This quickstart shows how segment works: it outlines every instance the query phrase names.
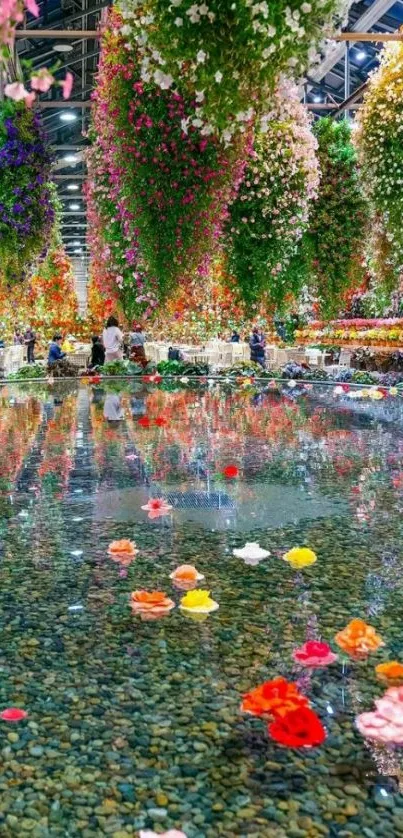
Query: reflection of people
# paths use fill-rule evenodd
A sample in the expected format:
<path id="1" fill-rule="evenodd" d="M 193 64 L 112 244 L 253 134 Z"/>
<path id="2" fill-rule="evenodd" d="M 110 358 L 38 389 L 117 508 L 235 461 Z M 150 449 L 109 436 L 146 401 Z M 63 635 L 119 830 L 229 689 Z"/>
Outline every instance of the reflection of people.
<path id="1" fill-rule="evenodd" d="M 62 339 L 62 335 L 58 334 L 55 334 L 50 345 L 48 355 L 48 364 L 51 365 L 65 358 L 65 353 L 61 349 Z"/>
<path id="2" fill-rule="evenodd" d="M 250 339 L 249 343 L 251 355 L 251 361 L 260 364 L 264 369 L 265 365 L 265 339 L 263 333 L 261 333 L 257 327 L 254 327 Z"/>
<path id="3" fill-rule="evenodd" d="M 123 335 L 119 327 L 118 321 L 114 316 L 110 316 L 107 321 L 106 326 L 103 332 L 102 338 L 105 351 L 105 359 L 106 363 L 117 360 L 123 360 Z"/>
<path id="4" fill-rule="evenodd" d="M 147 361 L 146 357 L 144 344 L 146 339 L 140 324 L 133 323 L 132 331 L 130 333 L 130 356 L 133 361 L 144 367 L 147 365 Z"/>
<path id="5" fill-rule="evenodd" d="M 111 422 L 117 422 L 122 420 L 124 416 L 124 412 L 121 404 L 121 400 L 119 394 L 111 393 L 106 395 L 104 406 L 104 418 Z"/>
<path id="6" fill-rule="evenodd" d="M 34 358 L 34 350 L 36 339 L 35 333 L 29 325 L 24 334 L 24 342 L 27 348 L 27 360 L 28 364 L 30 363 L 34 363 L 35 359 Z"/>
<path id="7" fill-rule="evenodd" d="M 92 344 L 90 364 L 91 369 L 93 369 L 104 364 L 105 360 L 105 350 L 99 336 L 92 336 Z"/>

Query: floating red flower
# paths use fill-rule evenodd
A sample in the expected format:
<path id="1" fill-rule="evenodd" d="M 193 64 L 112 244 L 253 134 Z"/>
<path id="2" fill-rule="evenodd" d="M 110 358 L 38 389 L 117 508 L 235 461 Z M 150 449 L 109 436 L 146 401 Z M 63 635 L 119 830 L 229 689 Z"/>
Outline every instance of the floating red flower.
<path id="1" fill-rule="evenodd" d="M 239 470 L 237 466 L 231 464 L 231 465 L 226 466 L 223 470 L 223 476 L 227 478 L 228 479 L 235 479 L 239 474 Z"/>
<path id="2" fill-rule="evenodd" d="M 307 698 L 300 693 L 296 684 L 288 681 L 280 676 L 271 681 L 267 681 L 250 692 L 244 695 L 241 706 L 241 710 L 252 715 L 274 717 L 287 715 L 290 712 L 303 707 L 307 707 L 309 703 Z"/>
<path id="3" fill-rule="evenodd" d="M 28 716 L 27 712 L 19 708 L 10 707 L 6 709 L 0 713 L 0 718 L 4 721 L 12 722 L 16 722 L 20 721 L 24 719 Z"/>
<path id="4" fill-rule="evenodd" d="M 308 641 L 299 648 L 294 650 L 292 654 L 294 660 L 302 666 L 305 666 L 309 668 L 315 668 L 329 665 L 337 660 L 337 655 L 333 653 L 329 645 L 325 643 L 317 641 Z"/>
<path id="5" fill-rule="evenodd" d="M 288 713 L 282 717 L 277 717 L 268 727 L 269 735 L 278 743 L 292 748 L 309 747 L 317 746 L 323 743 L 326 737 L 326 732 L 318 716 L 308 707 L 301 707 Z"/>

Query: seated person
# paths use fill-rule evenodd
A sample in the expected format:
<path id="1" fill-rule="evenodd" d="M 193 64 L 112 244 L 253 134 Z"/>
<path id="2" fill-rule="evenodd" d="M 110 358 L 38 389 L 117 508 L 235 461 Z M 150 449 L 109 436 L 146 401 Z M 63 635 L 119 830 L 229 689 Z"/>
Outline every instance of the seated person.
<path id="1" fill-rule="evenodd" d="M 49 348 L 48 359 L 48 364 L 51 365 L 65 358 L 65 353 L 61 349 L 62 339 L 63 341 L 62 335 L 58 334 L 54 334 L 53 338 Z"/>
<path id="2" fill-rule="evenodd" d="M 99 336 L 92 336 L 92 344 L 90 364 L 90 368 L 93 369 L 103 365 L 105 361 L 105 350 L 103 345 Z"/>

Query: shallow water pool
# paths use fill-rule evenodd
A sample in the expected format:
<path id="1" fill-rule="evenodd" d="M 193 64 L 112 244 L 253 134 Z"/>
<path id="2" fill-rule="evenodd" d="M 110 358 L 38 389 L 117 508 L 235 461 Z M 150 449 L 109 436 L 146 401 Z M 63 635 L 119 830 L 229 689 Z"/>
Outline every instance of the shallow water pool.
<path id="1" fill-rule="evenodd" d="M 323 385 L 306 390 L 284 386 L 265 392 L 225 385 L 166 382 L 160 386 L 116 381 L 101 388 L 67 384 L 6 386 L 0 392 L 0 610 L 2 626 L 0 708 L 20 707 L 29 715 L 19 723 L 1 721 L 0 836 L 137 836 L 142 829 L 161 833 L 177 828 L 191 838 L 270 838 L 403 836 L 402 749 L 368 744 L 354 727 L 354 716 L 369 709 L 387 687 L 376 678 L 375 665 L 388 660 L 403 660 L 402 613 L 403 399 L 358 402 Z M 279 745 L 267 735 L 267 722 L 240 712 L 242 694 L 279 675 L 297 683 L 326 728 L 327 738 L 321 747 L 294 749 Z M 176 607 L 158 620 L 143 620 L 128 607 L 132 590 L 162 591 L 178 605 L 184 593 L 173 586 L 169 573 L 185 562 L 196 566 L 219 609 L 200 623 Z M 334 635 L 356 616 L 374 626 L 386 644 L 365 660 L 350 659 L 334 644 Z M 293 662 L 292 651 L 310 639 L 326 640 L 338 654 L 337 663 L 318 669 L 303 669 Z M 298 572 L 281 558 L 295 546 L 307 546 L 317 553 L 317 563 Z M 133 561 L 114 561 L 107 555 L 110 541 L 131 538 L 139 552 Z M 232 555 L 247 542 L 258 542 L 271 555 L 259 561 Z M 172 508 L 166 515 L 150 519 L 144 507 L 151 498 L 163 498 Z"/>

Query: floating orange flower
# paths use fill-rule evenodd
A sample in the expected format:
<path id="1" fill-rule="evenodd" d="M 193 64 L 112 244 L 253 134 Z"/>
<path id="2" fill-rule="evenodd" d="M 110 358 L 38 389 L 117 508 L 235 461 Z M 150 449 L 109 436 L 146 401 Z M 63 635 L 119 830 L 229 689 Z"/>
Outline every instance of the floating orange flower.
<path id="1" fill-rule="evenodd" d="M 244 695 L 241 707 L 241 711 L 257 716 L 284 717 L 289 713 L 309 705 L 308 699 L 300 693 L 296 684 L 288 681 L 282 677 L 277 677 L 271 681 L 267 681 L 250 692 Z"/>
<path id="2" fill-rule="evenodd" d="M 171 578 L 175 586 L 181 590 L 190 590 L 196 586 L 198 582 L 205 578 L 203 575 L 199 573 L 195 567 L 191 565 L 184 564 L 176 568 L 170 575 Z"/>
<path id="3" fill-rule="evenodd" d="M 157 591 L 149 592 L 143 590 L 132 592 L 130 605 L 135 614 L 140 614 L 142 619 L 149 620 L 156 619 L 165 615 L 176 606 L 175 604 L 165 593 Z"/>
<path id="4" fill-rule="evenodd" d="M 371 652 L 375 652 L 379 647 L 384 645 L 382 640 L 373 627 L 367 624 L 361 619 L 357 618 L 352 620 L 344 629 L 335 635 L 335 642 L 348 654 L 352 657 L 359 659 L 365 658 Z"/>
<path id="5" fill-rule="evenodd" d="M 135 544 L 128 539 L 121 539 L 110 543 L 108 550 L 108 555 L 115 561 L 125 564 L 130 564 L 131 562 L 139 552 L 136 548 Z"/>
<path id="6" fill-rule="evenodd" d="M 375 669 L 378 679 L 392 685 L 398 685 L 403 684 L 403 664 L 397 661 L 390 661 L 377 665 Z"/>

